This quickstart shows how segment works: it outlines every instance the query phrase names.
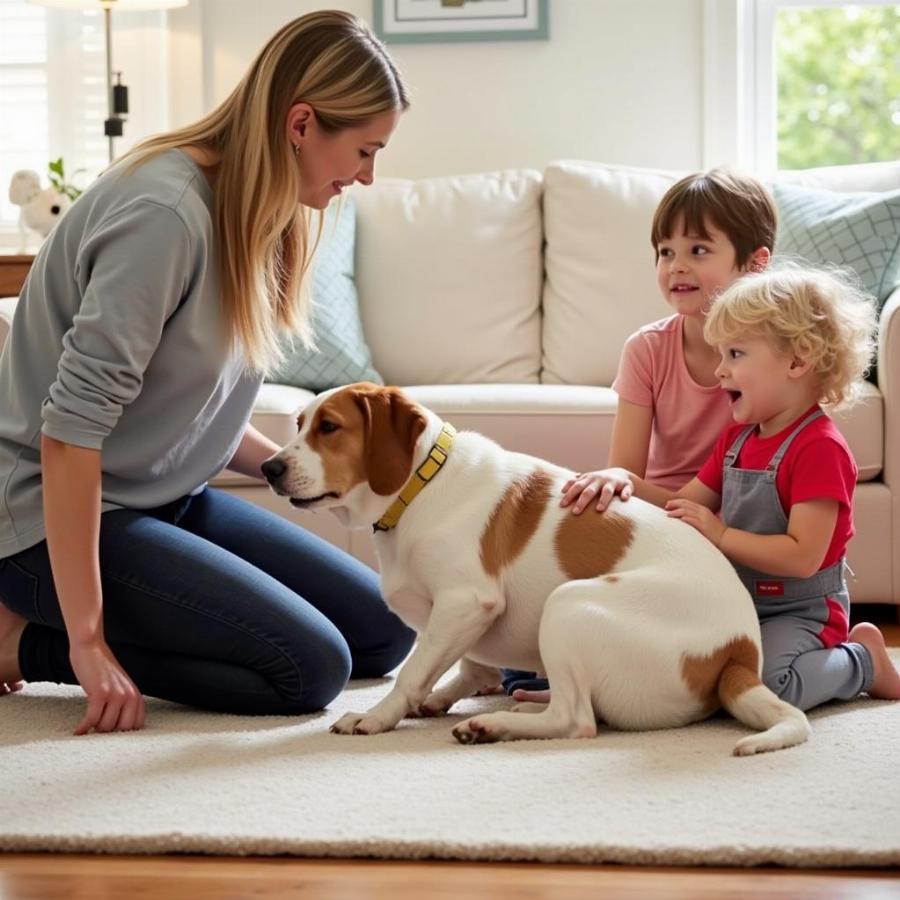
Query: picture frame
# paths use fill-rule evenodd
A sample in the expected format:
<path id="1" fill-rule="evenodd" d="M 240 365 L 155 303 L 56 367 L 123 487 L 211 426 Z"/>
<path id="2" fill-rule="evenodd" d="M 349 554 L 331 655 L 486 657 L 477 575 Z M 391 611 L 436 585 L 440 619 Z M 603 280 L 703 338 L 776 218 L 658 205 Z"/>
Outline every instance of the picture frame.
<path id="1" fill-rule="evenodd" d="M 373 22 L 376 35 L 387 43 L 419 43 L 530 40 L 549 40 L 549 0 L 373 0 Z"/>

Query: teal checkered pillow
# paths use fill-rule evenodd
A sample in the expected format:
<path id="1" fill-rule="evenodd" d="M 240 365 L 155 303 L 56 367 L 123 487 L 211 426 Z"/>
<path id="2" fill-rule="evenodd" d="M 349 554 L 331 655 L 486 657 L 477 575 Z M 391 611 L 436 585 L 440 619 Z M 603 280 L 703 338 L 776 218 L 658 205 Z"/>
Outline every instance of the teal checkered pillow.
<path id="1" fill-rule="evenodd" d="M 318 349 L 306 350 L 299 341 L 285 343 L 286 358 L 278 370 L 268 376 L 267 381 L 301 387 L 316 392 L 359 381 L 370 381 L 383 385 L 383 380 L 372 364 L 371 354 L 364 338 L 354 278 L 355 206 L 351 198 L 346 198 L 340 211 L 336 205 L 327 209 L 320 244 L 314 261 L 312 290 L 313 310 L 312 325 Z"/>
<path id="2" fill-rule="evenodd" d="M 862 286 L 876 298 L 879 308 L 900 283 L 900 191 L 843 193 L 821 189 L 775 183 L 772 188 L 779 214 L 777 256 L 800 257 L 815 265 L 832 264 L 853 269 L 859 277 Z"/>

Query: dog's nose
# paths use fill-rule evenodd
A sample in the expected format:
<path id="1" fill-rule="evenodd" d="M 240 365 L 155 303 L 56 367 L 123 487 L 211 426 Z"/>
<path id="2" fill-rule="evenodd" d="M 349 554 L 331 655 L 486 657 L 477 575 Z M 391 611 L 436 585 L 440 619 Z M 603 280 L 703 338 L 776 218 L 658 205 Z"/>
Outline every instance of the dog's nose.
<path id="1" fill-rule="evenodd" d="M 261 468 L 262 472 L 269 483 L 274 483 L 283 475 L 287 468 L 286 464 L 277 458 L 272 458 L 262 463 Z"/>

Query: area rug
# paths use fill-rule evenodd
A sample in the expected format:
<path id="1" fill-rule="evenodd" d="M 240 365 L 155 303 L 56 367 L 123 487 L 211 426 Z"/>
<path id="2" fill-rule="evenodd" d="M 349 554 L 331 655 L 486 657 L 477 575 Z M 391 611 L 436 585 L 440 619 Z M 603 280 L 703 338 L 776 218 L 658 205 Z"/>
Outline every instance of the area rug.
<path id="1" fill-rule="evenodd" d="M 390 679 L 355 683 L 323 713 L 300 718 L 251 718 L 202 713 L 160 701 L 149 701 L 146 730 L 132 734 L 70 736 L 84 708 L 78 689 L 38 684 L 0 700 L 0 849 L 7 851 L 57 851 L 115 853 L 283 854 L 319 857 L 425 858 L 670 865 L 886 866 L 900 864 L 900 704 L 869 700 L 831 705 L 812 714 L 813 738 L 801 747 L 750 758 L 733 758 L 731 748 L 746 729 L 725 716 L 683 729 L 644 733 L 601 731 L 597 738 L 462 747 L 451 738 L 450 728 L 461 716 L 406 721 L 395 732 L 372 737 L 330 735 L 328 726 L 345 711 L 366 709 L 390 688 Z M 501 707 L 510 702 L 503 697 L 474 698 L 458 705 L 460 715 Z"/>

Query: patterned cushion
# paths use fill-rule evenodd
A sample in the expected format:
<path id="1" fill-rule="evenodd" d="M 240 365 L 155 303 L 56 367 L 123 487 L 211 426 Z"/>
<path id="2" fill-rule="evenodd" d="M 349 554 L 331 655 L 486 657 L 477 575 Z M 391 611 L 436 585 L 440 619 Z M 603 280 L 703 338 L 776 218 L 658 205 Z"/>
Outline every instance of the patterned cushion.
<path id="1" fill-rule="evenodd" d="M 779 213 L 778 256 L 800 257 L 813 264 L 829 263 L 851 268 L 856 272 L 863 287 L 875 297 L 880 307 L 900 282 L 900 191 L 847 193 L 775 183 L 772 187 Z"/>
<path id="2" fill-rule="evenodd" d="M 308 351 L 299 342 L 285 341 L 286 358 L 281 367 L 266 379 L 271 382 L 305 388 L 316 392 L 358 381 L 370 381 L 380 384 L 384 381 L 372 365 L 371 354 L 363 334 L 354 279 L 355 207 L 353 200 L 347 197 L 340 211 L 336 204 L 327 210 L 321 240 L 314 262 L 312 292 L 313 308 L 313 325 L 317 349 Z"/>

